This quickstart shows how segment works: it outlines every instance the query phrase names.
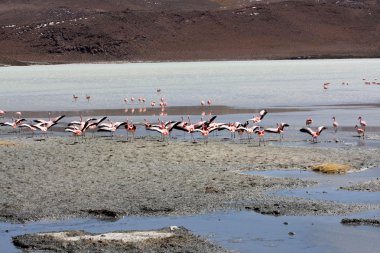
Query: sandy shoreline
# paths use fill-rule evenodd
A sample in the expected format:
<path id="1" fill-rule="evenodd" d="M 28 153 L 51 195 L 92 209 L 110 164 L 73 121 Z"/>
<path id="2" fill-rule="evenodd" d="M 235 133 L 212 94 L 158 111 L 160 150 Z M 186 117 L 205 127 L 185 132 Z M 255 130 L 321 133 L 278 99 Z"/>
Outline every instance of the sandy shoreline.
<path id="1" fill-rule="evenodd" d="M 61 137 L 50 137 L 43 141 L 23 138 L 11 140 L 0 146 L 1 152 L 0 187 L 2 194 L 0 209 L 1 220 L 12 222 L 25 222 L 43 219 L 59 219 L 71 217 L 84 217 L 117 218 L 123 215 L 173 215 L 202 213 L 220 210 L 238 209 L 251 210 L 264 214 L 279 215 L 324 215 L 341 214 L 379 208 L 379 205 L 343 204 L 325 201 L 318 201 L 267 195 L 268 191 L 308 186 L 315 183 L 289 178 L 269 178 L 245 175 L 238 172 L 255 169 L 289 169 L 296 168 L 307 169 L 316 164 L 331 162 L 351 165 L 355 169 L 380 165 L 377 149 L 361 149 L 356 147 L 335 149 L 325 148 L 301 148 L 268 146 L 260 147 L 252 145 L 221 141 L 212 141 L 208 145 L 183 141 L 174 141 L 167 145 L 159 141 L 138 139 L 133 142 L 126 142 L 124 137 L 109 137 L 88 138 L 82 142 L 73 144 L 73 138 Z"/>

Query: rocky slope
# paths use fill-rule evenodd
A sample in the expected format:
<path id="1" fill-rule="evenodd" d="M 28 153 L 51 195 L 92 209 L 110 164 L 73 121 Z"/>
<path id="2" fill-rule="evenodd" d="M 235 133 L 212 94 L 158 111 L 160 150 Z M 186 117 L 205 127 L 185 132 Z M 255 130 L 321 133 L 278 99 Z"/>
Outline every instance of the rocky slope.
<path id="1" fill-rule="evenodd" d="M 170 0 L 84 0 L 80 1 L 70 0 L 55 1 L 51 0 L 13 0 L 0 2 L 0 63 L 13 65 L 34 62 L 62 63 L 108 61 L 162 61 L 248 59 L 319 58 L 364 57 L 380 57 L 380 1 L 370 0 L 351 1 L 309 0 L 288 1 L 216 0 L 194 0 L 190 1 Z"/>

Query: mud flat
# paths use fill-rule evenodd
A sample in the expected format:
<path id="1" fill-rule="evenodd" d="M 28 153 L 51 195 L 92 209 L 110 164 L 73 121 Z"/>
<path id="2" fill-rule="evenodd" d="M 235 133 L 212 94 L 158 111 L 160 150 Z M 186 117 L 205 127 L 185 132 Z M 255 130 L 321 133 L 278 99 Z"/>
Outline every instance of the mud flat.
<path id="1" fill-rule="evenodd" d="M 352 225 L 357 226 L 362 225 L 375 226 L 379 227 L 380 225 L 380 219 L 372 219 L 354 218 L 346 218 L 341 220 L 341 223 L 345 225 Z"/>
<path id="2" fill-rule="evenodd" d="M 241 210 L 252 210 L 263 214 L 280 215 L 321 215 L 342 214 L 379 208 L 378 204 L 345 204 L 328 201 L 320 201 L 272 195 L 267 195 L 268 191 L 306 187 L 316 183 L 295 178 L 269 178 L 242 174 L 241 171 L 260 169 L 289 169 L 294 168 L 307 169 L 316 164 L 331 162 L 349 165 L 355 169 L 380 165 L 380 160 L 377 149 L 345 148 L 308 148 L 281 147 L 268 145 L 259 147 L 256 143 L 246 144 L 216 140 L 207 144 L 173 140 L 168 144 L 149 137 L 129 142 L 122 136 L 89 138 L 76 142 L 70 137 L 50 137 L 40 141 L 24 138 L 6 140 L 7 145 L 0 145 L 0 190 L 2 194 L 0 205 L 0 216 L 2 221 L 23 222 L 45 219 L 57 219 L 77 217 L 93 217 L 115 219 L 125 215 L 171 215 L 192 214 L 234 209 Z"/>
<path id="3" fill-rule="evenodd" d="M 121 231 L 109 233 L 97 234 L 93 234 L 82 231 L 70 231 L 46 233 L 38 233 L 13 237 L 13 242 L 17 247 L 28 250 L 45 250 L 57 252 L 111 252 L 202 252 L 228 252 L 228 251 L 192 234 L 184 228 L 164 228 L 159 230 L 143 231 Z"/>
<path id="4" fill-rule="evenodd" d="M 228 251 L 211 243 L 206 240 L 192 234 L 184 228 L 172 227 L 158 230 L 144 231 L 121 231 L 109 233 L 97 234 L 88 233 L 83 231 L 71 231 L 29 234 L 13 237 L 13 243 L 20 248 L 30 250 L 44 250 L 58 252 L 137 252 L 209 252 L 220 253 Z"/>
<path id="5" fill-rule="evenodd" d="M 341 189 L 355 191 L 362 191 L 375 192 L 379 192 L 380 190 L 380 179 L 378 178 L 375 179 L 370 181 L 369 181 L 353 185 L 345 187 L 341 187 Z"/>

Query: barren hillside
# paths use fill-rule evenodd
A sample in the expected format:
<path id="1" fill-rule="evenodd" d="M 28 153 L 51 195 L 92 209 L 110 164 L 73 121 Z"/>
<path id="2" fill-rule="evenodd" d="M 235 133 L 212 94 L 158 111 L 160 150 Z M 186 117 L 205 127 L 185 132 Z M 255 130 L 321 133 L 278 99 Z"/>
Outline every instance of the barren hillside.
<path id="1" fill-rule="evenodd" d="M 21 64 L 25 62 L 46 62 L 55 63 L 113 61 L 171 61 L 194 60 L 311 58 L 368 57 L 380 57 L 380 2 L 373 0 L 352 1 L 308 0 L 288 1 L 274 0 L 270 1 L 242 0 L 194 0 L 190 1 L 174 0 L 75 0 L 10 0 L 0 2 L 0 62 L 12 64 Z"/>

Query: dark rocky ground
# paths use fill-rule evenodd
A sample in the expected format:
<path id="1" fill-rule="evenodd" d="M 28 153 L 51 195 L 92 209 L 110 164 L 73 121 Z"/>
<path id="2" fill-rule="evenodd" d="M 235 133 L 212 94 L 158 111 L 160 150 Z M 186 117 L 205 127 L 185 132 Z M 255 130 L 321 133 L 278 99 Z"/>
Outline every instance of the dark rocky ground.
<path id="1" fill-rule="evenodd" d="M 380 57 L 380 1 L 370 0 L 349 1 L 315 0 L 281 1 L 277 0 L 254 2 L 247 0 L 197 0 L 189 1 L 167 0 L 144 1 L 136 0 L 79 1 L 69 0 L 56 1 L 50 0 L 15 0 L 0 2 L 0 64 L 19 65 L 34 63 L 62 63 L 112 61 L 168 61 L 249 59 L 376 57 Z"/>

